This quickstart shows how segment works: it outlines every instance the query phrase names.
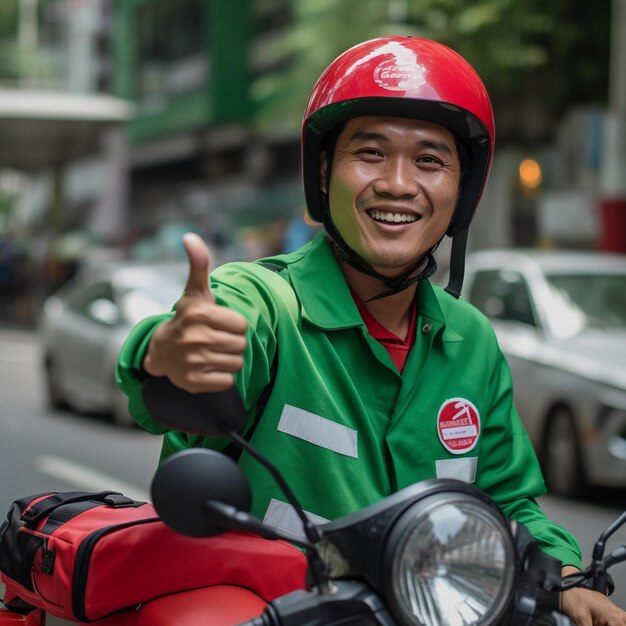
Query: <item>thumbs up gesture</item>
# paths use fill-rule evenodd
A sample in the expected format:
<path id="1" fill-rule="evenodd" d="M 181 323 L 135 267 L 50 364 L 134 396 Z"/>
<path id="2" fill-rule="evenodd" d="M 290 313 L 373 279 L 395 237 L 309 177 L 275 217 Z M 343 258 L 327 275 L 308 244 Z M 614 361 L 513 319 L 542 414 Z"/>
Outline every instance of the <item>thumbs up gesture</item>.
<path id="1" fill-rule="evenodd" d="M 234 385 L 234 373 L 243 367 L 243 353 L 248 345 L 245 336 L 247 325 L 245 318 L 235 311 L 215 303 L 208 281 L 210 263 L 209 252 L 203 240 L 195 234 L 188 233 L 182 238 L 189 264 L 189 273 L 184 294 L 179 301 L 173 318 L 157 327 L 151 339 L 143 364 L 144 369 L 152 376 L 166 376 L 177 386 L 192 393 L 222 391 Z"/>

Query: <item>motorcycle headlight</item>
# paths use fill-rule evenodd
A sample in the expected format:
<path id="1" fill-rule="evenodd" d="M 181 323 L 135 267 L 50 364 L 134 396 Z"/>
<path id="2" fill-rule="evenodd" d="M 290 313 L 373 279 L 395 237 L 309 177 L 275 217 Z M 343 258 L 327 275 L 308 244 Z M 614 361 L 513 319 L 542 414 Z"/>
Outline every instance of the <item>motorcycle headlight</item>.
<path id="1" fill-rule="evenodd" d="M 498 621 L 509 604 L 513 591 L 515 548 L 507 522 L 498 511 L 466 493 L 440 494 L 424 498 L 407 509 L 394 525 L 385 548 L 385 575 L 386 596 L 396 617 L 406 626 L 448 626 L 491 625 Z"/>

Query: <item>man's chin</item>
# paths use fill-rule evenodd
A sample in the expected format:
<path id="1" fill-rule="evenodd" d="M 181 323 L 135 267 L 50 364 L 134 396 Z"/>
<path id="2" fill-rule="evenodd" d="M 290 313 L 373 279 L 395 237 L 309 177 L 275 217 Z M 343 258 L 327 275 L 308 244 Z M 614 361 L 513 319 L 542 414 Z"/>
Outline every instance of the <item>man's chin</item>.
<path id="1" fill-rule="evenodd" d="M 394 279 L 404 276 L 410 276 L 422 268 L 424 261 L 424 255 L 420 259 L 412 261 L 408 263 L 398 259 L 391 259 L 381 258 L 369 260 L 361 257 L 362 262 L 375 272 L 390 279 Z"/>

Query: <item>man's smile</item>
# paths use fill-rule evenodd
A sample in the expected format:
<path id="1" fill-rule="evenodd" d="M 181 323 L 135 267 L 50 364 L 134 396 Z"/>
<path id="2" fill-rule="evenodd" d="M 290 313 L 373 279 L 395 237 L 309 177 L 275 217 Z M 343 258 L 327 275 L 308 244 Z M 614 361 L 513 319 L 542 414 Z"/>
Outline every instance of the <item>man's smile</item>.
<path id="1" fill-rule="evenodd" d="M 419 220 L 420 216 L 414 213 L 409 213 L 397 211 L 373 209 L 368 209 L 367 214 L 375 221 L 389 223 L 411 223 Z"/>

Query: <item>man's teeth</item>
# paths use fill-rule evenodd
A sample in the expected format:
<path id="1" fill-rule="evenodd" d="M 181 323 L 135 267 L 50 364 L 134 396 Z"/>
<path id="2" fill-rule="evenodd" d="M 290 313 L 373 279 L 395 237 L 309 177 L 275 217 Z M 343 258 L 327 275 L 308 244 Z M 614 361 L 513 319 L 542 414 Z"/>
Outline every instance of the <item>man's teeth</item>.
<path id="1" fill-rule="evenodd" d="M 386 212 L 375 210 L 371 210 L 369 213 L 372 218 L 379 221 L 400 223 L 403 222 L 414 222 L 418 220 L 418 216 L 413 214 L 400 213 Z"/>

